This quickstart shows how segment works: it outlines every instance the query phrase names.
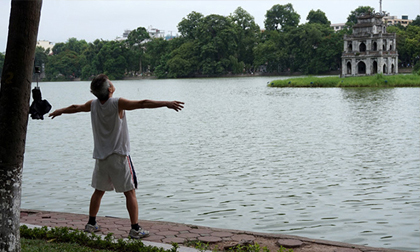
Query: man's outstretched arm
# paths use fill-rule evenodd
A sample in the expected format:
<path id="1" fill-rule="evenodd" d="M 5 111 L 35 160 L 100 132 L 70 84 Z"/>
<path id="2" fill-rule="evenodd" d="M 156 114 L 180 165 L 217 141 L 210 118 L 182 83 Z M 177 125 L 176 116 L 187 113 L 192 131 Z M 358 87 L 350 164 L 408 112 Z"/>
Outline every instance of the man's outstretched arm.
<path id="1" fill-rule="evenodd" d="M 183 106 L 184 103 L 179 101 L 165 101 L 143 100 L 128 100 L 124 98 L 119 98 L 119 102 L 118 105 L 120 110 L 131 110 L 138 109 L 151 108 L 155 108 L 166 107 L 170 109 L 175 109 L 173 110 L 178 111 L 182 110 Z"/>
<path id="2" fill-rule="evenodd" d="M 68 107 L 55 110 L 55 111 L 49 114 L 49 117 L 53 117 L 50 119 L 54 119 L 57 116 L 59 116 L 63 114 L 69 114 L 81 112 L 89 112 L 91 109 L 91 102 L 93 101 L 89 101 L 84 104 L 80 105 L 72 105 Z"/>

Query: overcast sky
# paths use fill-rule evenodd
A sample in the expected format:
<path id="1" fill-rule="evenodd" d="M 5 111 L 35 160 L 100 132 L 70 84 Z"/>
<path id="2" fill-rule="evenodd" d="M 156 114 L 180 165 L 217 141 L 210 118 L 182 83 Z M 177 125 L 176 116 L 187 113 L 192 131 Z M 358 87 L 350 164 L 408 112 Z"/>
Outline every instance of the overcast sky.
<path id="1" fill-rule="evenodd" d="M 274 5 L 279 4 L 284 5 L 291 2 L 294 9 L 300 16 L 300 22 L 304 24 L 310 10 L 321 10 L 326 13 L 327 18 L 333 23 L 344 23 L 351 11 L 360 6 L 370 6 L 379 12 L 379 0 L 290 0 L 286 1 L 280 0 L 244 0 L 238 1 L 212 0 L 174 0 L 170 1 L 156 0 L 152 1 L 140 0 L 43 0 L 38 40 L 47 40 L 54 43 L 65 42 L 70 38 L 74 37 L 79 40 L 83 39 L 92 43 L 95 39 L 112 40 L 121 35 L 124 30 L 152 26 L 163 31 L 167 34 L 177 35 L 177 24 L 193 10 L 204 15 L 215 14 L 227 16 L 234 12 L 240 6 L 253 16 L 260 27 L 264 28 L 265 13 Z M 382 0 L 382 9 L 394 16 L 408 15 L 410 19 L 415 19 L 420 13 L 420 0 Z M 0 0 L 0 52 L 5 52 L 6 48 L 11 0 Z"/>

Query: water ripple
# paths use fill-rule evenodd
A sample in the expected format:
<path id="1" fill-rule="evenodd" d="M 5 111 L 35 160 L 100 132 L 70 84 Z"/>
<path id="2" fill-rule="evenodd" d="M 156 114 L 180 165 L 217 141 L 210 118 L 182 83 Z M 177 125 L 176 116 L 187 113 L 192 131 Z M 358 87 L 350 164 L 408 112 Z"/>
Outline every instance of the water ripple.
<path id="1" fill-rule="evenodd" d="M 141 219 L 181 222 L 223 228 L 289 234 L 374 246 L 415 251 L 419 248 L 420 174 L 420 113 L 420 88 L 370 89 L 339 89 L 333 88 L 317 89 L 269 88 L 264 85 L 272 78 L 230 78 L 226 79 L 197 79 L 141 81 L 116 81 L 117 95 L 132 99 L 150 98 L 156 100 L 178 99 L 187 102 L 184 111 L 178 113 L 165 109 L 133 111 L 127 112 L 132 149 L 132 157 L 139 179 L 138 199 Z M 62 211 L 86 214 L 92 190 L 89 185 L 93 167 L 91 130 L 88 113 L 58 117 L 53 120 L 29 121 L 22 189 L 22 208 Z M 89 99 L 88 82 L 75 82 L 70 85 L 66 83 L 43 83 L 43 95 L 56 108 L 84 102 Z M 109 215 L 127 218 L 124 195 L 111 192 L 104 197 L 99 215 Z"/>

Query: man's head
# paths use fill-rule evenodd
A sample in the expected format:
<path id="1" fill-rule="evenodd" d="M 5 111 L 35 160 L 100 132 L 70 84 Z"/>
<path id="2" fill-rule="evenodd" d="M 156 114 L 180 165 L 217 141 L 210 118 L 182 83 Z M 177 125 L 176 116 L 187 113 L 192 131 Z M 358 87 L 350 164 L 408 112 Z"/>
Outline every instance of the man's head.
<path id="1" fill-rule="evenodd" d="M 108 100 L 110 92 L 109 88 L 111 87 L 111 83 L 108 78 L 105 74 L 100 74 L 93 79 L 91 83 L 91 88 L 90 86 L 91 91 L 99 100 L 104 101 Z"/>

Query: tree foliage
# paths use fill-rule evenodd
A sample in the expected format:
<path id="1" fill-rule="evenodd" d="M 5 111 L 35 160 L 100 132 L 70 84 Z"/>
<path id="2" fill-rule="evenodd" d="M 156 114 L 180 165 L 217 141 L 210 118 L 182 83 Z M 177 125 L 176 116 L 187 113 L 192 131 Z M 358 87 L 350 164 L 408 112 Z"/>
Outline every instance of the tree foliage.
<path id="1" fill-rule="evenodd" d="M 239 6 L 230 17 L 230 18 L 233 23 L 236 35 L 237 43 L 236 61 L 234 60 L 236 67 L 231 70 L 235 73 L 241 73 L 243 69 L 239 69 L 239 65 L 243 65 L 249 73 L 252 69 L 254 58 L 252 51 L 254 47 L 258 42 L 260 31 L 260 27 L 256 24 L 253 16 Z"/>
<path id="2" fill-rule="evenodd" d="M 280 4 L 275 5 L 269 10 L 267 12 L 265 16 L 266 18 L 265 23 L 264 21 L 266 30 L 271 30 L 286 31 L 289 29 L 297 27 L 299 23 L 300 19 L 300 15 L 294 11 L 294 9 L 291 3 L 284 5 L 278 5 Z"/>
<path id="3" fill-rule="evenodd" d="M 420 15 L 417 15 L 416 19 L 413 20 L 412 25 L 419 26 L 420 26 Z"/>
<path id="4" fill-rule="evenodd" d="M 198 37 L 198 27 L 204 17 L 203 14 L 194 11 L 187 15 L 187 18 L 183 18 L 181 22 L 178 25 L 178 30 L 180 33 L 182 37 L 189 39 L 194 39 Z"/>
<path id="5" fill-rule="evenodd" d="M 414 23 L 408 25 L 406 28 L 399 26 L 391 26 L 387 28 L 387 32 L 397 33 L 397 46 L 399 57 L 400 64 L 405 67 L 415 66 L 420 60 L 420 27 Z"/>
<path id="6" fill-rule="evenodd" d="M 47 64 L 48 59 L 48 55 L 50 51 L 51 50 L 47 49 L 45 50 L 43 47 L 37 46 L 35 50 L 35 57 L 34 66 L 42 67 L 43 66 L 45 67 L 46 62 Z"/>
<path id="7" fill-rule="evenodd" d="M 349 27 L 351 27 L 357 23 L 357 17 L 362 14 L 372 12 L 374 12 L 375 9 L 373 7 L 367 6 L 359 6 L 359 7 L 352 11 L 351 12 L 348 17 L 347 20 L 346 25 Z"/>
<path id="8" fill-rule="evenodd" d="M 311 10 L 308 15 L 307 18 L 308 23 L 313 24 L 311 23 L 316 23 L 324 25 L 328 25 L 328 27 L 331 23 L 326 16 L 326 14 L 322 11 L 318 9 L 317 11 Z"/>
<path id="9" fill-rule="evenodd" d="M 306 18 L 307 22 L 299 25 L 300 16 L 295 12 L 292 4 L 280 5 L 276 4 L 266 12 L 265 31 L 261 31 L 253 16 L 240 7 L 228 16 L 214 14 L 206 16 L 194 11 L 181 20 L 178 25 L 180 36 L 169 40 L 161 38 L 151 38 L 145 28 L 139 27 L 131 32 L 124 42 L 97 40 L 91 43 L 73 38 L 64 43 L 57 43 L 52 50 L 52 56 L 38 48 L 35 57 L 36 65 L 45 64 L 45 72 L 47 80 L 68 80 L 79 78 L 86 80 L 100 73 L 107 73 L 110 78 L 118 79 L 143 73 L 152 74 L 160 78 L 181 78 L 197 76 L 217 76 L 225 74 L 239 74 L 259 71 L 271 73 L 292 72 L 301 72 L 305 74 L 319 74 L 340 68 L 343 45 L 343 35 L 351 33 L 351 26 L 356 22 L 359 14 L 375 10 L 368 6 L 361 6 L 350 12 L 347 21 L 350 28 L 335 33 L 330 26 L 330 22 L 322 10 L 311 10 Z M 397 36 L 397 47 L 402 66 L 413 65 L 419 61 L 420 47 L 419 28 L 420 16 L 406 28 L 400 25 L 388 27 L 388 32 L 395 32 Z"/>

